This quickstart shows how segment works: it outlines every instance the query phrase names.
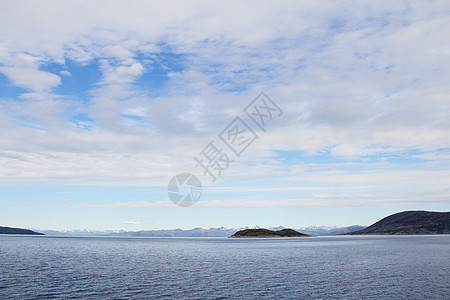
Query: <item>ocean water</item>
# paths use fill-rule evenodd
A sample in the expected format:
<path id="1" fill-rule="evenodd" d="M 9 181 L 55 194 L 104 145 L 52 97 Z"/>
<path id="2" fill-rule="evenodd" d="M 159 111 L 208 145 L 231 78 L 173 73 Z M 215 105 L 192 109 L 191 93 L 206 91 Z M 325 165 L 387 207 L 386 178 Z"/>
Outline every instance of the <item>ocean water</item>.
<path id="1" fill-rule="evenodd" d="M 426 236 L 348 236 L 301 238 L 265 239 L 187 238 L 126 238 L 27 236 L 0 236 L 0 299 L 231 299 L 450 299 L 450 235 L 430 235 Z"/>

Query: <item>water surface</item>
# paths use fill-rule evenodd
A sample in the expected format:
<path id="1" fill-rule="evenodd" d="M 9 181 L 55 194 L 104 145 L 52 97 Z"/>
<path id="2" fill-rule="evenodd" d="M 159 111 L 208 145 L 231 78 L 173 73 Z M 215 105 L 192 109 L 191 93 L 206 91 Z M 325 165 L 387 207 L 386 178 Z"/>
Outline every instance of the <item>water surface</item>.
<path id="1" fill-rule="evenodd" d="M 301 238 L 253 239 L 203 238 L 126 238 L 27 236 L 0 236 L 0 299 L 84 298 L 131 299 L 155 298 L 162 299 L 262 299 L 266 298 L 315 299 L 450 299 L 450 235 L 428 235 L 424 236 L 348 236 Z"/>

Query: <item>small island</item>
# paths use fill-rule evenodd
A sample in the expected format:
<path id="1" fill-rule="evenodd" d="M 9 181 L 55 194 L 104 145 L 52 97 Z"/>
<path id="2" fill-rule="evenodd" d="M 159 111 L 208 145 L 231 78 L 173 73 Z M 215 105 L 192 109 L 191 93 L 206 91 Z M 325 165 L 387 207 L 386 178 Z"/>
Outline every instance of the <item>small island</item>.
<path id="1" fill-rule="evenodd" d="M 296 231 L 292 229 L 285 229 L 274 231 L 266 229 L 244 229 L 246 230 L 241 230 L 229 237 L 232 238 L 262 238 L 285 237 L 310 237 L 310 235 L 304 234 Z"/>

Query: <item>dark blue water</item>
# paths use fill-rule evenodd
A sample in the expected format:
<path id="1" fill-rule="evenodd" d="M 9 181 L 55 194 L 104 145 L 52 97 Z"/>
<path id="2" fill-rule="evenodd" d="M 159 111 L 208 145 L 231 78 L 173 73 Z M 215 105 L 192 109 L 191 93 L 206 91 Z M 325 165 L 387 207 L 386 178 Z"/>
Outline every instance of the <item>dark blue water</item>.
<path id="1" fill-rule="evenodd" d="M 271 239 L 183 238 L 75 238 L 42 236 L 0 236 L 0 299 L 46 299 L 50 298 L 129 299 L 260 299 L 268 298 L 329 299 L 450 299 L 450 235 L 432 236 L 360 236 Z"/>

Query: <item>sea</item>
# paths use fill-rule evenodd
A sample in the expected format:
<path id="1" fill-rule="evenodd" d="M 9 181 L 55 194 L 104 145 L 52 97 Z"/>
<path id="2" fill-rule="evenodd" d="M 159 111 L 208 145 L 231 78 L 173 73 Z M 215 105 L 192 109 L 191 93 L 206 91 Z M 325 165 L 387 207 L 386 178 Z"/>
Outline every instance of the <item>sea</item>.
<path id="1" fill-rule="evenodd" d="M 104 237 L 12 236 L 4 235 L 0 237 L 0 299 L 450 299 L 450 235 L 364 236 L 344 236 L 285 238 L 152 238 Z"/>

